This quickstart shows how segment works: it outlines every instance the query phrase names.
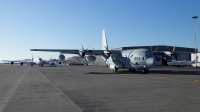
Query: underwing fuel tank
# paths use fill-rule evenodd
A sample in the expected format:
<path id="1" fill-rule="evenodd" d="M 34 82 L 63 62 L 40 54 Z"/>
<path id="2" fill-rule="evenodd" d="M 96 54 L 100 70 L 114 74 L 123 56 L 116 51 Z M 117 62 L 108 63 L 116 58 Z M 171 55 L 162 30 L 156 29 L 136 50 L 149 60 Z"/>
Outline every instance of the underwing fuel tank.
<path id="1" fill-rule="evenodd" d="M 92 55 L 88 56 L 86 56 L 86 60 L 89 61 L 95 61 L 96 59 L 96 57 Z"/>

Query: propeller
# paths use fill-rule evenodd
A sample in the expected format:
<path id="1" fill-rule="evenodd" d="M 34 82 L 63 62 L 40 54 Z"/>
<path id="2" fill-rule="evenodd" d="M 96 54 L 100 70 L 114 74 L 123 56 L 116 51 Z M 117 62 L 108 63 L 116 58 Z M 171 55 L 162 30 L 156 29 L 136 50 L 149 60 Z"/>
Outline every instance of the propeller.
<path id="1" fill-rule="evenodd" d="M 150 45 L 150 50 L 153 52 L 157 51 L 158 47 L 155 47 L 157 48 L 153 51 L 151 46 Z"/>
<path id="2" fill-rule="evenodd" d="M 80 58 L 84 58 L 84 57 L 86 53 L 86 50 L 85 52 L 84 48 L 82 44 L 82 48 L 83 49 L 79 50 L 79 55 L 82 57 Z M 91 45 L 86 49 L 87 50 Z"/>
<path id="3" fill-rule="evenodd" d="M 152 50 L 152 47 L 150 46 L 151 53 L 152 51 L 157 61 L 160 61 L 160 57 L 157 57 L 155 51 L 157 51 L 158 47 L 155 48 L 157 49 Z M 159 53 L 158 55 L 160 55 Z"/>
<path id="4" fill-rule="evenodd" d="M 177 53 L 173 52 L 175 51 L 175 45 L 171 51 L 168 45 L 167 48 L 169 49 L 171 58 L 172 58 L 173 55 L 177 61 L 177 56 L 178 58 Z"/>
<path id="5" fill-rule="evenodd" d="M 109 57 L 110 57 L 112 53 L 111 52 L 113 45 L 109 51 L 108 46 L 104 46 L 106 50 L 106 54 L 105 52 L 106 55 L 105 60 L 106 58 L 105 63 Z"/>
<path id="6" fill-rule="evenodd" d="M 153 51 L 154 55 L 156 54 L 155 51 L 157 51 L 158 47 L 155 48 L 157 49 L 152 50 L 152 47 L 150 45 L 150 49 L 152 53 Z"/>

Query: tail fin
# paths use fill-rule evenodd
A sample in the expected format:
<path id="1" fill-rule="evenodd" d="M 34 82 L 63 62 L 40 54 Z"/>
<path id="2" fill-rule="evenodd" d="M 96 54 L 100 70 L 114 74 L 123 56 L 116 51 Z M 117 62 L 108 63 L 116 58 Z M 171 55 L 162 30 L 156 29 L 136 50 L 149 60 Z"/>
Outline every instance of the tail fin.
<path id="1" fill-rule="evenodd" d="M 198 55 L 194 61 L 191 61 L 194 63 L 198 62 Z"/>
<path id="2" fill-rule="evenodd" d="M 102 33 L 102 50 L 108 50 L 108 48 L 106 36 L 105 30 L 103 30 Z"/>

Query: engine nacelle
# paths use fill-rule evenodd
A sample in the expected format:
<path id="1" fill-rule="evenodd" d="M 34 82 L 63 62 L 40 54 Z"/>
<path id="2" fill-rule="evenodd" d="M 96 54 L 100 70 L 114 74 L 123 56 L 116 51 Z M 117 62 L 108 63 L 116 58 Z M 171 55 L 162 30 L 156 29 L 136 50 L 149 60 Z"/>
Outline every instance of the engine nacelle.
<path id="1" fill-rule="evenodd" d="M 92 62 L 96 60 L 96 57 L 92 55 L 88 56 L 86 56 L 86 60 L 88 61 L 92 61 Z"/>
<path id="2" fill-rule="evenodd" d="M 61 61 L 66 59 L 65 58 L 65 57 L 62 53 L 60 56 L 59 54 L 59 58 Z"/>

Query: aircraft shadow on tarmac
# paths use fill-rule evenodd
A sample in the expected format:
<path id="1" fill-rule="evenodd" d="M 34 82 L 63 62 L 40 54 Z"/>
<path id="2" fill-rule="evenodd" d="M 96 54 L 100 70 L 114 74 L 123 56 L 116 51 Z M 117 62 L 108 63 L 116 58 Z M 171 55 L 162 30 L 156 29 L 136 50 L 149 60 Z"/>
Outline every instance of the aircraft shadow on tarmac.
<path id="1" fill-rule="evenodd" d="M 154 69 L 152 70 L 150 69 L 148 74 L 144 74 L 145 75 L 151 74 L 150 75 L 158 74 L 163 75 L 161 74 L 172 75 L 200 75 L 200 69 L 194 70 L 184 70 L 178 69 L 180 70 L 175 69 L 177 70 L 171 69 L 172 70 L 168 69 L 160 69 L 156 70 Z M 84 74 L 140 74 L 142 75 L 143 74 L 141 71 L 131 72 L 127 71 L 129 70 L 121 70 L 117 72 L 89 72 Z"/>

